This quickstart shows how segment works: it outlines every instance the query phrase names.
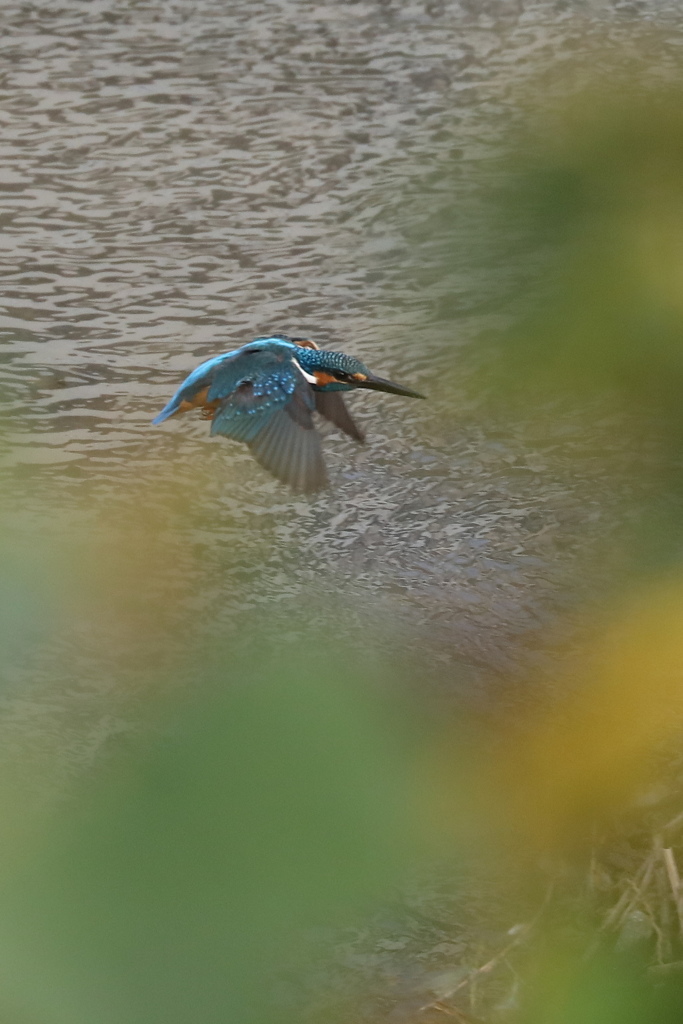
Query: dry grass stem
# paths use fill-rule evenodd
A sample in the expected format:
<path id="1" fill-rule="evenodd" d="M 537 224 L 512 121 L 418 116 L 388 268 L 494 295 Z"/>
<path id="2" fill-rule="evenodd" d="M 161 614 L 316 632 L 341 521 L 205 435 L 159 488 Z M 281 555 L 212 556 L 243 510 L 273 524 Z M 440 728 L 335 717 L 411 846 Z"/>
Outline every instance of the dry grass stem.
<path id="1" fill-rule="evenodd" d="M 677 913 L 680 934 L 683 938 L 683 899 L 681 893 L 681 881 L 672 847 L 662 848 L 662 854 Z"/>
<path id="2" fill-rule="evenodd" d="M 643 863 L 635 878 L 627 880 L 628 887 L 624 891 L 618 901 L 606 915 L 601 926 L 601 930 L 608 930 L 619 926 L 642 898 L 645 891 L 649 886 L 657 859 L 658 851 L 656 847 L 654 848 Z"/>

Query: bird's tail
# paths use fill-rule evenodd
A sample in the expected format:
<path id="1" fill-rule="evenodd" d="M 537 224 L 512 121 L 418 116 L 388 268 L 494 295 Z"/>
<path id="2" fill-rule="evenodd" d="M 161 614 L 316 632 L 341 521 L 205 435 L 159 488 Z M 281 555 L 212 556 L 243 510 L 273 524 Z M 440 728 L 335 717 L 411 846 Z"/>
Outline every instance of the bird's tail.
<path id="1" fill-rule="evenodd" d="M 216 403 L 208 403 L 209 386 L 203 383 L 193 384 L 190 388 L 185 384 L 175 394 L 160 413 L 152 420 L 152 424 L 159 424 L 179 412 L 184 412 L 194 408 L 201 408 L 207 416 L 211 416 Z"/>
<path id="2" fill-rule="evenodd" d="M 176 394 L 173 397 L 156 417 L 152 420 L 152 424 L 156 425 L 161 423 L 172 416 L 179 411 L 182 401 Z"/>

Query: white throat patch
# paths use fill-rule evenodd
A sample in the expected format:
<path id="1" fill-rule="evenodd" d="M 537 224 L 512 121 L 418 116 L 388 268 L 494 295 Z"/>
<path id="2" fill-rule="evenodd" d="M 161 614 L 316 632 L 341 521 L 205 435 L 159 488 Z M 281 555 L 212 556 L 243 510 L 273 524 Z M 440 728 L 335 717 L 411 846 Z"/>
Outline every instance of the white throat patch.
<path id="1" fill-rule="evenodd" d="M 317 384 L 317 380 L 315 376 L 309 374 L 303 369 L 298 361 L 294 357 L 293 359 L 294 363 L 305 379 L 308 383 L 313 384 Z"/>

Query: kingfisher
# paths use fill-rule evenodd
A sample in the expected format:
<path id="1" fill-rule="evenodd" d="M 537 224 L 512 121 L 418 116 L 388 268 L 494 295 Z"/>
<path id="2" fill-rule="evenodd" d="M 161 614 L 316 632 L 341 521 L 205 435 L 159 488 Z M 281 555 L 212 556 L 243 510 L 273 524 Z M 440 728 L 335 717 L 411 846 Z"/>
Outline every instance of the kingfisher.
<path id="1" fill-rule="evenodd" d="M 319 435 L 314 426 L 313 413 L 317 412 L 361 445 L 366 439 L 346 408 L 342 393 L 360 388 L 374 390 L 414 398 L 426 397 L 415 391 L 374 375 L 357 359 L 342 353 L 324 350 L 311 340 L 275 334 L 257 338 L 248 344 L 205 361 L 187 377 L 165 407 L 152 422 L 158 424 L 179 413 L 198 407 L 203 417 L 211 421 L 211 435 L 221 435 L 247 444 L 252 454 L 264 468 L 295 491 L 309 493 L 326 486 L 327 478 Z"/>

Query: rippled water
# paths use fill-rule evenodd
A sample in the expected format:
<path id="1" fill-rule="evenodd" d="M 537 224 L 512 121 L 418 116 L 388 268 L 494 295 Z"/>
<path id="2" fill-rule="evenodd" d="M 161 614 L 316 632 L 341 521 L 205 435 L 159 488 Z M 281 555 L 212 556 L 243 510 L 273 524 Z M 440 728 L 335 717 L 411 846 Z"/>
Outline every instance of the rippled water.
<path id="1" fill-rule="evenodd" d="M 190 418 L 154 429 L 149 422 L 188 370 L 204 358 L 270 330 L 302 333 L 361 356 L 375 371 L 418 387 L 433 388 L 442 356 L 437 286 L 425 290 L 417 271 L 433 259 L 427 239 L 418 246 L 404 230 L 411 195 L 448 163 L 460 162 L 463 200 L 494 150 L 498 131 L 515 114 L 508 86 L 590 44 L 592 36 L 621 45 L 638 26 L 667 22 L 671 54 L 681 40 L 677 7 L 651 2 L 601 4 L 494 0 L 340 3 L 279 0 L 170 2 L 52 1 L 2 5 L 0 179 L 1 268 L 0 355 L 6 436 L 3 464 L 5 494 L 18 517 L 36 527 L 99 511 L 121 517 L 151 501 L 160 515 L 180 492 L 190 504 L 194 532 L 181 540 L 201 553 L 202 573 L 181 564 L 177 539 L 168 573 L 188 572 L 182 586 L 225 619 L 273 600 L 342 587 L 357 606 L 398 625 L 407 646 L 429 634 L 428 657 L 490 669 L 510 666 L 510 641 L 542 628 L 566 598 L 559 581 L 574 553 L 600 536 L 612 500 L 594 480 L 587 508 L 585 482 L 549 471 L 543 450 L 481 423 L 467 407 L 442 429 L 438 406 L 367 394 L 353 399 L 371 442 L 363 452 L 337 435 L 326 440 L 333 489 L 313 500 L 295 499 L 264 474 L 240 447 L 208 438 L 206 424 Z M 481 283 L 465 264 L 447 289 L 460 321 L 452 358 L 487 322 L 477 308 Z M 223 553 L 233 553 L 252 529 L 265 530 L 266 549 L 257 570 L 225 578 Z M 572 426 L 553 444 L 571 458 Z"/>

